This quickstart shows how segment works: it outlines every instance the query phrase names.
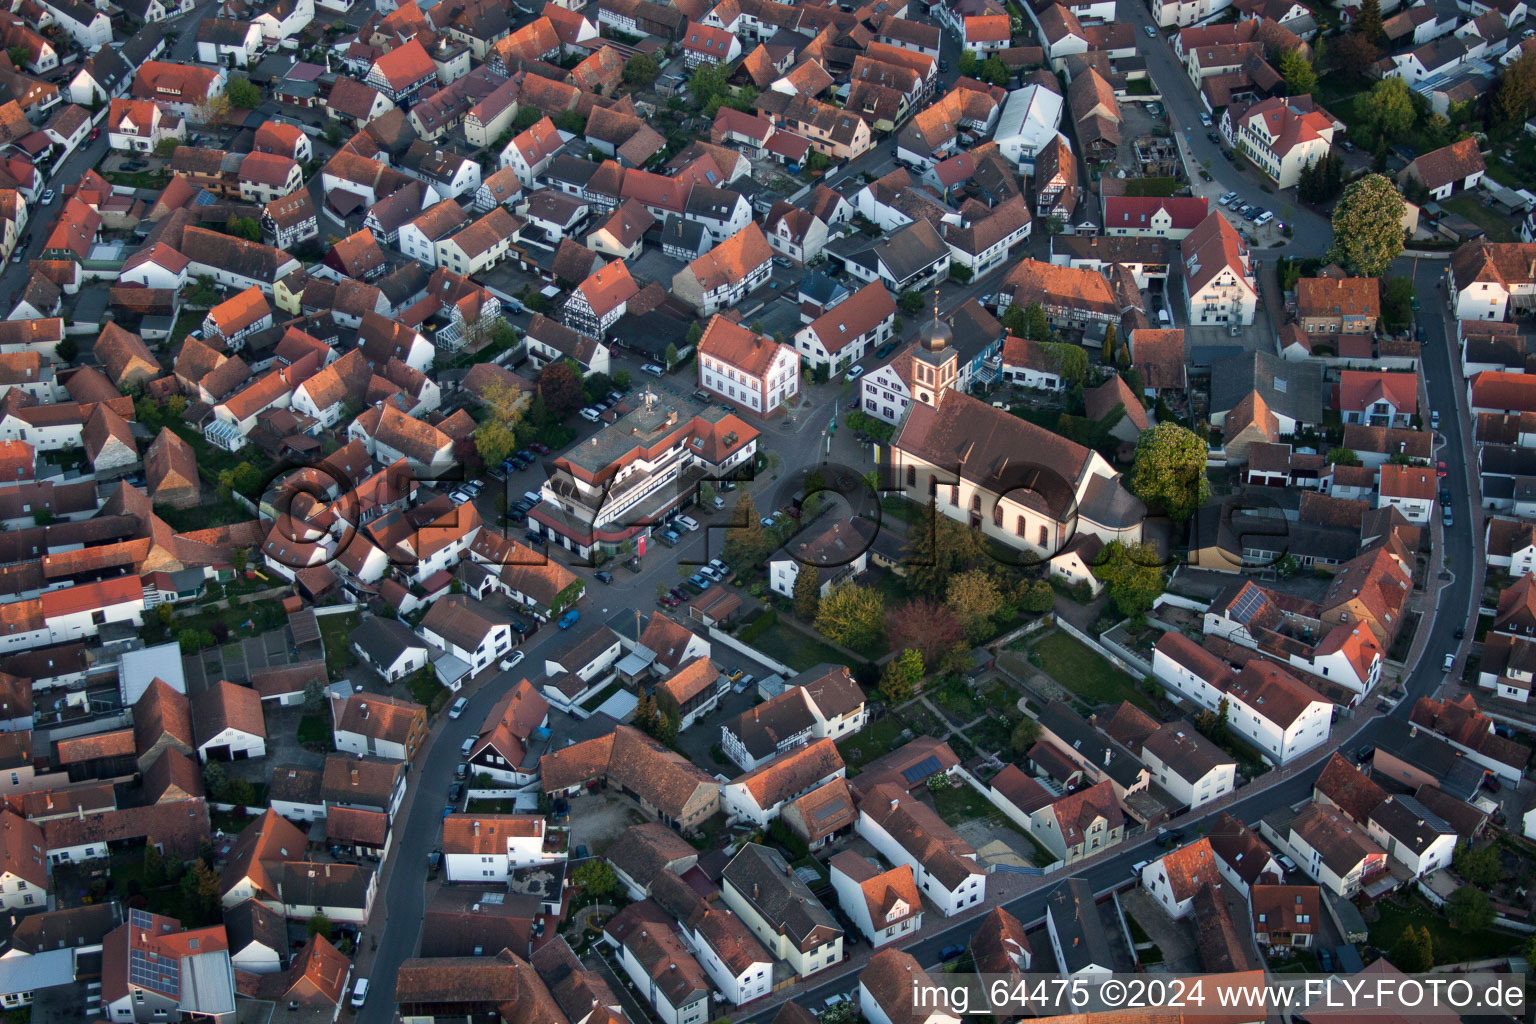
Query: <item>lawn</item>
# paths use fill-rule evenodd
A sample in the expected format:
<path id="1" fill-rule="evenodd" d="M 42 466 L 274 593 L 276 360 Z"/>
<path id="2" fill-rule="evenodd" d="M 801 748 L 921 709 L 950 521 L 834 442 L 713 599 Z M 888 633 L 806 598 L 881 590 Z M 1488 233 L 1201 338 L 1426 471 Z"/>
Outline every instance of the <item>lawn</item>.
<path id="1" fill-rule="evenodd" d="M 582 704 L 583 711 L 594 712 L 623 688 L 623 684 L 616 681 L 597 693 Z"/>
<path id="2" fill-rule="evenodd" d="M 1407 925 L 1426 926 L 1432 936 L 1436 964 L 1458 963 L 1503 956 L 1523 947 L 1525 941 L 1521 936 L 1491 930 L 1474 933 L 1460 932 L 1451 928 L 1446 918 L 1431 908 L 1423 899 L 1415 897 L 1403 902 L 1395 899 L 1378 903 L 1380 914 L 1378 921 L 1370 926 L 1369 943 L 1381 950 L 1388 950 L 1396 943 Z"/>
<path id="3" fill-rule="evenodd" d="M 331 721 L 325 713 L 305 714 L 301 719 L 296 730 L 296 737 L 302 745 L 314 744 L 327 751 L 334 750 L 334 740 Z"/>
<path id="4" fill-rule="evenodd" d="M 1149 711 L 1156 710 L 1149 699 L 1139 691 L 1133 678 L 1113 666 L 1092 650 L 1064 632 L 1056 631 L 1034 644 L 1033 651 L 1040 655 L 1042 669 L 1058 683 L 1091 704 L 1116 704 L 1127 700 Z"/>
<path id="5" fill-rule="evenodd" d="M 452 692 L 440 684 L 432 671 L 416 672 L 407 678 L 406 684 L 414 701 L 426 707 L 433 713 L 440 711 L 452 697 Z"/>
<path id="6" fill-rule="evenodd" d="M 940 818 L 951 825 L 979 818 L 992 818 L 998 814 L 997 809 L 981 794 L 968 783 L 955 780 L 945 787 L 930 792 Z"/>
<path id="7" fill-rule="evenodd" d="M 323 644 L 328 673 L 332 679 L 339 678 L 344 671 L 357 663 L 358 657 L 350 646 L 349 635 L 360 623 L 356 611 L 337 615 L 319 616 L 317 620 Z"/>
<path id="8" fill-rule="evenodd" d="M 856 734 L 839 744 L 840 753 L 845 763 L 851 768 L 858 768 L 896 748 L 906 724 L 896 715 L 888 714 L 877 721 L 868 724 Z"/>
<path id="9" fill-rule="evenodd" d="M 797 672 L 808 670 L 821 663 L 839 664 L 854 667 L 856 662 L 832 647 L 783 622 L 776 622 L 761 634 L 754 642 L 753 646 L 776 657 Z"/>
<path id="10" fill-rule="evenodd" d="M 979 695 L 966 680 L 958 676 L 948 677 L 940 688 L 927 690 L 929 697 L 936 705 L 956 718 L 959 724 L 968 723 L 983 713 L 984 705 Z"/>
<path id="11" fill-rule="evenodd" d="M 1479 201 L 1474 194 L 1463 192 L 1440 202 L 1442 208 L 1470 220 L 1487 233 L 1489 240 L 1496 242 L 1510 242 L 1515 241 L 1510 221 Z"/>

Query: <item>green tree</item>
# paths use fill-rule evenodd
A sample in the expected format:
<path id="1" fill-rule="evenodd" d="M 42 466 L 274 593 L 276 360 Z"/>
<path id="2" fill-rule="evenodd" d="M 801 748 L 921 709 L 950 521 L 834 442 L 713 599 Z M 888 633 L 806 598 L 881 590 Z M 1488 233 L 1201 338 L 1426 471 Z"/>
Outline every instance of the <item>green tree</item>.
<path id="1" fill-rule="evenodd" d="M 328 941 L 332 940 L 333 928 L 331 920 L 323 913 L 317 912 L 308 920 L 307 931 L 310 936 L 318 936 Z"/>
<path id="2" fill-rule="evenodd" d="M 810 149 L 807 154 L 804 165 L 805 172 L 813 177 L 823 174 L 830 165 L 830 159 L 823 151 L 816 149 Z"/>
<path id="3" fill-rule="evenodd" d="M 1508 134 L 1518 130 L 1536 109 L 1536 54 L 1528 51 L 1504 67 L 1490 104 L 1492 117 L 1501 134 Z"/>
<path id="4" fill-rule="evenodd" d="M 762 525 L 759 513 L 751 494 L 742 490 L 728 521 L 725 556 L 728 562 L 739 565 L 759 565 L 777 542 Z"/>
<path id="5" fill-rule="evenodd" d="M 161 604 L 156 608 L 155 613 L 157 621 L 163 626 L 170 626 L 175 616 L 175 610 L 173 606 L 169 604 Z"/>
<path id="6" fill-rule="evenodd" d="M 1031 303 L 1023 312 L 1023 337 L 1034 340 L 1043 341 L 1050 340 L 1053 334 L 1048 315 L 1039 303 Z"/>
<path id="7" fill-rule="evenodd" d="M 925 304 L 925 294 L 916 290 L 908 290 L 901 293 L 898 301 L 901 309 L 908 315 L 915 315 L 923 311 Z"/>
<path id="8" fill-rule="evenodd" d="M 482 391 L 481 400 L 487 412 L 486 418 L 476 427 L 474 437 L 477 453 L 487 466 L 498 466 L 518 448 L 517 434 L 527 403 L 526 396 L 515 384 L 494 378 Z"/>
<path id="9" fill-rule="evenodd" d="M 690 91 L 696 103 L 708 116 L 713 117 L 720 107 L 729 97 L 728 70 L 723 63 L 700 64 L 693 70 L 689 85 Z"/>
<path id="10" fill-rule="evenodd" d="M 951 577 L 946 588 L 946 605 L 955 613 L 969 642 L 975 644 L 989 638 L 993 632 L 992 619 L 1003 607 L 1003 595 L 995 580 L 987 570 L 976 567 Z"/>
<path id="11" fill-rule="evenodd" d="M 834 588 L 820 603 L 816 621 L 816 628 L 830 640 L 859 651 L 869 651 L 877 645 L 882 635 L 885 612 L 884 598 L 880 591 L 852 582 L 848 582 Z"/>
<path id="12" fill-rule="evenodd" d="M 333 120 L 328 120 L 324 132 L 324 137 L 327 143 L 334 147 L 339 145 L 342 139 L 342 131 L 339 123 Z"/>
<path id="13" fill-rule="evenodd" d="M 1023 309 L 1016 304 L 1010 303 L 998 319 L 1009 333 L 1021 338 L 1026 337 L 1027 328 Z"/>
<path id="14" fill-rule="evenodd" d="M 519 133 L 526 130 L 539 122 L 544 116 L 540 109 L 531 105 L 520 108 L 513 120 L 513 131 Z"/>
<path id="15" fill-rule="evenodd" d="M 1008 69 L 1000 57 L 994 55 L 983 62 L 978 70 L 980 79 L 992 85 L 1002 87 L 1008 84 L 1010 76 Z"/>
<path id="16" fill-rule="evenodd" d="M 985 554 L 985 546 L 980 534 L 939 513 L 934 502 L 930 500 L 920 517 L 908 530 L 904 559 L 909 584 L 917 592 L 935 597 L 945 592 L 950 578 L 978 562 Z"/>
<path id="17" fill-rule="evenodd" d="M 171 157 L 180 146 L 180 140 L 174 137 L 168 137 L 162 139 L 156 143 L 154 150 L 154 155 L 163 159 Z"/>
<path id="18" fill-rule="evenodd" d="M 25 45 L 18 44 L 8 47 L 7 54 L 12 64 L 18 68 L 27 68 L 31 63 L 31 49 Z"/>
<path id="19" fill-rule="evenodd" d="M 1336 38 L 1331 49 L 1330 58 L 1333 67 L 1342 71 L 1354 73 L 1360 69 L 1369 67 L 1379 58 L 1380 52 L 1375 43 L 1359 32 L 1352 32 Z"/>
<path id="20" fill-rule="evenodd" d="M 924 668 L 922 656 L 915 649 L 907 648 L 887 664 L 882 674 L 879 686 L 879 691 L 886 701 L 893 705 L 906 701 L 915 693 L 922 679 Z"/>
<path id="21" fill-rule="evenodd" d="M 324 686 L 318 678 L 311 678 L 305 685 L 303 697 L 303 707 L 306 712 L 311 713 L 319 712 L 324 704 Z"/>
<path id="22" fill-rule="evenodd" d="M 215 644 L 215 639 L 209 631 L 189 628 L 178 631 L 176 635 L 176 640 L 184 654 L 191 654 Z"/>
<path id="23" fill-rule="evenodd" d="M 1039 614 L 1051 611 L 1054 606 L 1055 594 L 1050 584 L 1044 580 L 1035 580 L 1029 586 L 1023 597 L 1022 606 L 1024 611 Z"/>
<path id="24" fill-rule="evenodd" d="M 1086 352 L 1081 346 L 1071 343 L 1046 341 L 1042 343 L 1047 354 L 1051 356 L 1056 371 L 1070 387 L 1081 387 L 1087 378 L 1088 364 Z"/>
<path id="25" fill-rule="evenodd" d="M 604 860 L 597 858 L 591 858 L 581 862 L 572 873 L 572 880 L 575 885 L 591 896 L 600 901 L 606 900 L 616 895 L 620 890 L 619 881 L 611 866 Z"/>
<path id="26" fill-rule="evenodd" d="M 1374 45 L 1379 45 L 1384 36 L 1383 23 L 1379 0 L 1363 0 L 1359 11 L 1353 20 L 1353 30 Z"/>
<path id="27" fill-rule="evenodd" d="M 664 353 L 664 358 L 665 366 L 669 371 L 677 366 L 680 358 L 679 350 L 675 344 L 669 343 Z"/>
<path id="28" fill-rule="evenodd" d="M 1404 234 L 1402 223 L 1405 207 L 1403 199 L 1391 181 L 1379 174 L 1370 174 L 1351 183 L 1345 190 L 1333 213 L 1332 222 L 1334 241 L 1328 257 L 1343 264 L 1348 269 L 1363 276 L 1380 277 L 1404 249 Z"/>
<path id="29" fill-rule="evenodd" d="M 1471 933 L 1486 931 L 1493 923 L 1496 912 L 1486 892 L 1472 885 L 1463 885 L 1454 891 L 1447 900 L 1445 906 L 1446 917 L 1451 927 L 1459 931 Z"/>
<path id="30" fill-rule="evenodd" d="M 1497 847 L 1491 844 L 1478 848 L 1473 848 L 1465 842 L 1458 844 L 1453 859 L 1454 870 L 1468 884 L 1485 889 L 1491 888 L 1504 874 Z"/>
<path id="31" fill-rule="evenodd" d="M 1038 742 L 1041 732 L 1040 724 L 1035 718 L 1024 717 L 1014 727 L 1010 736 L 1010 746 L 1016 756 L 1023 756 Z"/>
<path id="32" fill-rule="evenodd" d="M 1358 467 L 1362 464 L 1357 454 L 1354 450 L 1344 447 L 1334 447 L 1328 452 L 1326 458 L 1328 463 L 1339 466 Z"/>
<path id="33" fill-rule="evenodd" d="M 1363 124 L 1373 136 L 1393 142 L 1403 138 L 1412 130 L 1418 115 L 1412 91 L 1403 79 L 1394 77 L 1380 80 L 1357 102 L 1356 109 Z"/>
<path id="34" fill-rule="evenodd" d="M 145 844 L 142 863 L 143 881 L 145 889 L 156 889 L 165 884 L 165 861 L 162 854 L 153 841 L 149 840 Z"/>
<path id="35" fill-rule="evenodd" d="M 1422 973 L 1434 965 L 1433 943 L 1427 928 L 1422 925 L 1416 926 L 1408 924 L 1391 949 L 1389 957 L 1392 964 L 1407 973 Z"/>
<path id="36" fill-rule="evenodd" d="M 227 232 L 235 237 L 250 241 L 261 241 L 261 231 L 259 223 L 254 218 L 231 215 L 226 221 L 225 226 Z"/>
<path id="37" fill-rule="evenodd" d="M 660 68 L 655 59 L 644 53 L 635 53 L 627 59 L 622 75 L 623 81 L 628 85 L 641 88 L 649 87 L 660 73 Z"/>
<path id="38" fill-rule="evenodd" d="M 1115 540 L 1101 551 L 1092 568 L 1094 575 L 1105 584 L 1106 592 L 1120 614 L 1130 617 L 1142 615 L 1151 609 L 1153 602 L 1163 591 L 1163 574 L 1160 557 L 1153 546 L 1140 543 L 1127 545 Z"/>
<path id="39" fill-rule="evenodd" d="M 961 76 L 974 77 L 980 60 L 973 51 L 963 50 L 958 59 L 957 69 Z"/>
<path id="40" fill-rule="evenodd" d="M 633 720 L 635 727 L 650 736 L 654 737 L 659 728 L 661 717 L 657 704 L 653 696 L 649 694 L 641 694 L 633 714 Z"/>
<path id="41" fill-rule="evenodd" d="M 242 76 L 231 78 L 226 85 L 225 94 L 230 104 L 237 109 L 248 110 L 254 109 L 261 104 L 263 100 L 262 91 L 247 78 Z"/>
<path id="42" fill-rule="evenodd" d="M 231 566 L 235 573 L 239 574 L 245 571 L 248 561 L 248 552 L 244 547 L 234 549 L 231 553 L 230 558 Z"/>
<path id="43" fill-rule="evenodd" d="M 1175 423 L 1163 422 L 1143 432 L 1138 439 L 1132 472 L 1131 489 L 1149 506 L 1162 509 L 1175 520 L 1187 520 L 1210 496 L 1210 486 L 1206 473 L 1206 443 L 1195 433 Z"/>
<path id="44" fill-rule="evenodd" d="M 1288 95 L 1293 96 L 1311 95 L 1317 88 L 1317 76 L 1312 65 L 1297 47 L 1282 52 L 1277 59 L 1276 69 L 1285 81 Z"/>
<path id="45" fill-rule="evenodd" d="M 808 622 L 815 620 L 820 600 L 820 575 L 818 566 L 811 564 L 801 564 L 798 569 L 793 590 L 793 606 L 796 615 Z"/>

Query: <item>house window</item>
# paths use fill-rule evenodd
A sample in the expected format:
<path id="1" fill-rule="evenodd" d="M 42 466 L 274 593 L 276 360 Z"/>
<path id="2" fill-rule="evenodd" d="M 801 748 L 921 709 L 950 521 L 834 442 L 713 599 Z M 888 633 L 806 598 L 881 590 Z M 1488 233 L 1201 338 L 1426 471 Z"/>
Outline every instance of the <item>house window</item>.
<path id="1" fill-rule="evenodd" d="M 1000 502 L 994 505 L 992 516 L 993 524 L 996 527 L 1001 528 L 1003 524 L 1003 513 Z"/>

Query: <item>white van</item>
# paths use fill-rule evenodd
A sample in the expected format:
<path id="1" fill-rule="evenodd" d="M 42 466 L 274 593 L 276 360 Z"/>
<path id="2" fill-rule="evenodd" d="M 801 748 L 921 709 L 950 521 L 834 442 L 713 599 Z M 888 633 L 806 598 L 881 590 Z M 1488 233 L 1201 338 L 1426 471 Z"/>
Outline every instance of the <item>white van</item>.
<path id="1" fill-rule="evenodd" d="M 358 1009 L 364 1005 L 368 992 L 369 982 L 367 978 L 359 978 L 356 983 L 351 998 L 351 1006 Z"/>
<path id="2" fill-rule="evenodd" d="M 461 755 L 467 757 L 474 748 L 476 737 L 472 736 L 465 739 L 461 747 Z"/>
<path id="3" fill-rule="evenodd" d="M 595 423 L 599 422 L 601 417 L 599 411 L 592 407 L 587 407 L 580 410 L 579 415 L 588 422 Z"/>
<path id="4" fill-rule="evenodd" d="M 1170 314 L 1166 306 L 1158 309 L 1158 317 L 1160 325 L 1170 326 L 1172 322 Z"/>

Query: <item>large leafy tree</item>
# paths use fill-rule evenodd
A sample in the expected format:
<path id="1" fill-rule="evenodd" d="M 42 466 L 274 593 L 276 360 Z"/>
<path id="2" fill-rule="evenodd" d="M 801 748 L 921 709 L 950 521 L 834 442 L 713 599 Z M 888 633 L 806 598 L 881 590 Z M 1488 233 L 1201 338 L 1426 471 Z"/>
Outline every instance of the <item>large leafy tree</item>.
<path id="1" fill-rule="evenodd" d="M 1493 119 L 1500 129 L 1507 132 L 1518 128 L 1536 109 L 1536 54 L 1528 51 L 1506 66 L 1500 77 L 1498 88 L 1493 95 L 1491 103 Z"/>
<path id="2" fill-rule="evenodd" d="M 1207 446 L 1199 436 L 1176 423 L 1164 422 L 1142 432 L 1137 444 L 1132 474 L 1132 490 L 1150 506 L 1163 509 L 1173 519 L 1186 520 L 1209 498 L 1211 491 L 1206 472 Z"/>
<path id="3" fill-rule="evenodd" d="M 235 77 L 230 80 L 225 89 L 225 94 L 232 106 L 237 109 L 248 110 L 254 109 L 261 104 L 263 98 L 261 90 L 246 77 Z"/>
<path id="4" fill-rule="evenodd" d="M 930 500 L 923 513 L 909 528 L 907 545 L 904 553 L 909 582 L 920 593 L 936 597 L 945 592 L 950 577 L 970 567 L 985 555 L 985 544 L 980 534 L 939 513 L 934 502 Z"/>
<path id="5" fill-rule="evenodd" d="M 866 651 L 875 647 L 882 636 L 885 612 L 884 599 L 880 591 L 851 582 L 836 587 L 821 602 L 816 621 L 817 629 L 829 639 L 859 651 Z"/>
<path id="6" fill-rule="evenodd" d="M 1334 240 L 1329 256 L 1354 272 L 1365 276 L 1380 277 L 1403 250 L 1404 234 L 1402 223 L 1405 207 L 1404 200 L 1390 180 L 1380 174 L 1371 174 L 1350 183 L 1334 210 L 1332 221 Z"/>
<path id="7" fill-rule="evenodd" d="M 1402 971 L 1410 973 L 1418 973 L 1426 971 L 1434 964 L 1433 942 L 1426 926 L 1408 924 L 1390 950 L 1389 957 L 1392 964 Z"/>
<path id="8" fill-rule="evenodd" d="M 1311 64 L 1298 47 L 1283 51 L 1278 57 L 1276 69 L 1285 81 L 1288 95 L 1293 96 L 1309 95 L 1315 91 L 1317 84 L 1317 76 Z"/>
<path id="9" fill-rule="evenodd" d="M 564 360 L 550 362 L 541 372 L 538 379 L 538 390 L 550 414 L 558 420 L 562 420 L 581 406 L 584 399 L 580 377 Z"/>
<path id="10" fill-rule="evenodd" d="M 1162 561 L 1154 547 L 1140 543 L 1128 545 L 1115 541 L 1105 547 L 1092 568 L 1094 575 L 1105 584 L 1106 592 L 1120 614 L 1127 616 L 1143 615 L 1151 608 L 1154 601 L 1163 591 Z"/>
<path id="11" fill-rule="evenodd" d="M 1045 341 L 1043 346 L 1052 359 L 1059 375 L 1072 387 L 1081 386 L 1086 379 L 1088 368 L 1086 351 L 1079 345 L 1063 342 L 1055 342 Z"/>
<path id="12" fill-rule="evenodd" d="M 738 499 L 730 517 L 726 545 L 726 558 L 730 562 L 742 565 L 760 564 L 776 543 L 761 523 L 759 513 L 750 493 L 743 491 Z"/>
<path id="13" fill-rule="evenodd" d="M 626 84 L 637 87 L 648 87 L 660 73 L 659 65 L 653 58 L 643 53 L 636 53 L 626 60 L 622 76 Z"/>
<path id="14" fill-rule="evenodd" d="M 526 404 L 523 393 L 515 384 L 495 379 L 483 390 L 481 397 L 488 414 L 478 426 L 474 435 L 476 450 L 485 464 L 492 466 L 498 465 L 517 449 L 517 432 Z"/>
<path id="15" fill-rule="evenodd" d="M 1353 23 L 1354 31 L 1374 45 L 1379 45 L 1384 36 L 1383 20 L 1379 0 L 1363 0 Z"/>
<path id="16" fill-rule="evenodd" d="M 886 620 L 886 634 L 905 646 L 918 652 L 926 668 L 931 670 L 955 647 L 964 643 L 965 635 L 959 619 L 949 607 L 929 597 L 916 597 L 887 612 Z"/>
<path id="17" fill-rule="evenodd" d="M 1337 38 L 1330 49 L 1330 60 L 1333 67 L 1347 71 L 1369 67 L 1379 58 L 1380 52 L 1376 44 L 1366 36 L 1356 31 Z"/>
<path id="18" fill-rule="evenodd" d="M 992 633 L 992 619 L 1003 607 L 1003 594 L 990 573 L 983 568 L 975 568 L 956 575 L 951 578 L 946 589 L 946 603 L 960 622 L 967 641 L 976 643 L 988 638 Z"/>
<path id="19" fill-rule="evenodd" d="M 890 661 L 883 672 L 879 686 L 880 693 L 888 703 L 895 704 L 909 699 L 915 692 L 922 679 L 924 666 L 922 656 L 915 650 L 907 648 Z"/>
<path id="20" fill-rule="evenodd" d="M 801 564 L 798 569 L 793 589 L 793 603 L 795 614 L 805 620 L 811 621 L 815 619 L 819 605 L 821 580 L 818 566 L 811 564 Z"/>
<path id="21" fill-rule="evenodd" d="M 1412 91 L 1404 80 L 1395 77 L 1383 79 L 1372 86 L 1368 93 L 1357 102 L 1357 111 L 1364 125 L 1371 134 L 1390 143 L 1405 137 L 1413 128 L 1418 116 Z"/>
<path id="22" fill-rule="evenodd" d="M 1487 894 L 1481 889 L 1471 885 L 1464 885 L 1454 891 L 1446 901 L 1445 912 L 1451 927 L 1461 932 L 1480 932 L 1491 926 L 1497 914 Z"/>

